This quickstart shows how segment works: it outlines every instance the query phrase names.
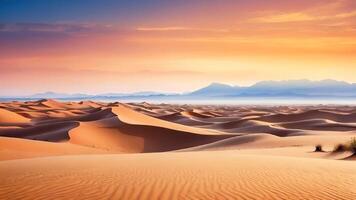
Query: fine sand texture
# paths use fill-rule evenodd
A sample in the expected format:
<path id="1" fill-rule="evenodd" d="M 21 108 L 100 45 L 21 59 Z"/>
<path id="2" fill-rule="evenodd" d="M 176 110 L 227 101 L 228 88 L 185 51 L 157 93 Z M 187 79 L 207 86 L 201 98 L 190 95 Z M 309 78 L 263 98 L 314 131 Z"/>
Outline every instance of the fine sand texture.
<path id="1" fill-rule="evenodd" d="M 183 105 L 139 103 L 111 103 L 87 101 L 79 102 L 64 102 L 48 99 L 24 102 L 0 102 L 0 199 L 356 199 L 356 156 L 351 150 L 333 152 L 335 146 L 341 144 L 347 145 L 356 135 L 356 108 L 352 106 L 315 105 L 301 106 L 259 106 L 247 105 L 243 106 L 211 105 Z M 322 151 L 315 151 L 315 145 L 321 145 Z"/>
<path id="2" fill-rule="evenodd" d="M 304 158 L 251 155 L 240 155 L 233 151 L 219 151 L 217 152 L 172 153 L 137 154 L 125 155 L 67 156 L 4 161 L 0 163 L 0 171 L 5 173 L 1 173 L 1 181 L 0 196 L 6 199 L 45 199 L 49 198 L 54 199 L 343 199 L 348 200 L 356 198 L 356 168 L 354 162 Z"/>

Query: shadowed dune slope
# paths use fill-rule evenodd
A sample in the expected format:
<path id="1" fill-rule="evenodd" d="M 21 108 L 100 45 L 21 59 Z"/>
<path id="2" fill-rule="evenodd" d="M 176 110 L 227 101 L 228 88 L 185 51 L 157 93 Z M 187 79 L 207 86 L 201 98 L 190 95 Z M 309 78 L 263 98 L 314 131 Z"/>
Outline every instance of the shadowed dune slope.
<path id="1" fill-rule="evenodd" d="M 79 123 L 77 122 L 55 122 L 57 123 L 42 124 L 35 126 L 34 126 L 23 128 L 22 128 L 0 129 L 0 136 L 23 138 L 36 140 L 51 141 L 55 142 L 56 141 L 64 141 L 69 139 L 68 132 L 71 129 L 79 125 Z"/>

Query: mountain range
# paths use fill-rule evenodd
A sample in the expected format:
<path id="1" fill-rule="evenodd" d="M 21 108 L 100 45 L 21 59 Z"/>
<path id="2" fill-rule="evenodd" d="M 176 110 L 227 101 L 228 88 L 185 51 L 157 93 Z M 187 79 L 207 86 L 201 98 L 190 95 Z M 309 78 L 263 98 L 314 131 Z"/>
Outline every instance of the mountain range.
<path id="1" fill-rule="evenodd" d="M 156 92 L 117 93 L 108 93 L 95 95 L 81 94 L 70 94 L 50 92 L 41 93 L 28 96 L 6 97 L 9 99 L 40 99 L 44 98 L 61 99 L 151 99 L 158 98 L 162 99 L 166 98 L 171 99 L 196 99 L 227 98 L 250 97 L 252 98 L 257 97 L 274 97 L 291 98 L 295 97 L 308 98 L 356 98 L 356 85 L 354 82 L 353 84 L 342 81 L 338 81 L 329 79 L 318 81 L 312 81 L 304 79 L 299 80 L 271 81 L 262 81 L 250 86 L 235 86 L 219 83 L 213 83 L 207 86 L 197 90 L 183 94 L 172 94 Z"/>
<path id="2" fill-rule="evenodd" d="M 263 96 L 268 97 L 356 97 L 356 83 L 352 84 L 342 81 L 338 81 L 329 79 L 320 81 L 312 81 L 304 79 L 302 80 L 272 81 L 262 81 L 248 87 L 232 86 L 224 84 L 218 83 L 213 83 L 206 87 L 200 89 L 189 94 L 195 96 L 220 97 L 259 97 Z"/>

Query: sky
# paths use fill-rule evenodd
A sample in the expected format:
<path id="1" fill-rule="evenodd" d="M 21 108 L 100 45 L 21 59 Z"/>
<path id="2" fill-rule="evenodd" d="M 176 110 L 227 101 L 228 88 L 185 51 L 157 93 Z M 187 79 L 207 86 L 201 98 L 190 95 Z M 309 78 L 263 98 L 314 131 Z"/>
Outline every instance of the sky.
<path id="1" fill-rule="evenodd" d="M 75 0 L 68 1 L 58 0 L 0 0 L 0 95 L 26 95 L 47 91 L 96 94 L 110 92 L 134 92 L 141 91 L 184 92 L 194 90 L 215 81 L 235 85 L 249 85 L 262 80 L 308 79 L 312 80 L 333 79 L 356 83 L 356 1 L 352 0 L 227 0 Z"/>

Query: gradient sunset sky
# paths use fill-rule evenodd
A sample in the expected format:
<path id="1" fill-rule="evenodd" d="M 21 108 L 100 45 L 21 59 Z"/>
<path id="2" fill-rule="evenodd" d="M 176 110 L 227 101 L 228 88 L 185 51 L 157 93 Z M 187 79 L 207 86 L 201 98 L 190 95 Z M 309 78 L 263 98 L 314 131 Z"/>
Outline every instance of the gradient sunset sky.
<path id="1" fill-rule="evenodd" d="M 93 94 L 110 92 L 157 91 L 168 92 L 179 92 L 190 91 L 213 82 L 220 82 L 235 85 L 249 85 L 262 80 L 309 79 L 314 80 L 333 79 L 356 82 L 356 0 L 350 0 L 213 0 L 100 0 L 46 0 L 0 0 L 0 95 L 25 95 L 47 91 L 74 93 L 79 92 Z"/>

